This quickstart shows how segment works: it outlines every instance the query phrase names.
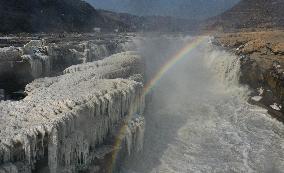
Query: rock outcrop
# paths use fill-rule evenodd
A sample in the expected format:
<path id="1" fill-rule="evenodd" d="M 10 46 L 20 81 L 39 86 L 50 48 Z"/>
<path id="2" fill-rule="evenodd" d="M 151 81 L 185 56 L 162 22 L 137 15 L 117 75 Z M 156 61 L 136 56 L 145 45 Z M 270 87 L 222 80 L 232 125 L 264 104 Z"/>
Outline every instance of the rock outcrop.
<path id="1" fill-rule="evenodd" d="M 269 32 L 244 32 L 225 34 L 219 34 L 216 38 L 216 44 L 225 48 L 231 51 L 240 56 L 241 60 L 241 70 L 242 74 L 240 79 L 241 83 L 249 85 L 254 91 L 252 94 L 252 98 L 251 102 L 258 104 L 267 108 L 275 116 L 283 121 L 284 119 L 283 111 L 284 99 L 284 47 L 283 43 L 284 39 L 283 31 L 273 31 Z"/>
<path id="2" fill-rule="evenodd" d="M 65 74 L 57 77 L 45 78 L 38 79 L 26 86 L 27 97 L 20 101 L 4 101 L 0 102 L 0 124 L 1 128 L 0 135 L 0 172 L 6 172 L 11 173 L 18 172 L 22 173 L 31 172 L 43 172 L 48 171 L 52 173 L 85 171 L 102 172 L 109 169 L 106 164 L 99 164 L 105 159 L 112 162 L 112 153 L 116 153 L 123 148 L 129 152 L 140 150 L 143 144 L 144 122 L 143 113 L 144 109 L 143 84 L 143 63 L 140 57 L 134 52 L 124 52 L 126 53 L 117 54 L 100 61 L 81 65 L 73 66 L 65 70 Z M 118 146 L 117 141 L 121 141 Z"/>

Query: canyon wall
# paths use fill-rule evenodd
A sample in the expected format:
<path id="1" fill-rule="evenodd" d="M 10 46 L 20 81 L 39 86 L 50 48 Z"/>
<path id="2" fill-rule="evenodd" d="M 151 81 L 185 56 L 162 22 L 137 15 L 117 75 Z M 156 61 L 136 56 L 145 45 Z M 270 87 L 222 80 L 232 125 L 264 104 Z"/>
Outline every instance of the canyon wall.
<path id="1" fill-rule="evenodd" d="M 143 117 L 144 105 L 143 87 L 144 71 L 144 64 L 140 57 L 134 52 L 123 52 L 96 62 L 73 66 L 65 70 L 63 75 L 55 77 L 43 78 L 38 79 L 27 85 L 25 91 L 27 95 L 23 100 L 17 101 L 4 101 L 0 102 L 0 124 L 1 128 L 0 135 L 0 172 L 14 173 L 45 172 L 57 173 L 62 172 L 71 172 L 86 171 L 99 172 L 108 171 L 115 168 L 104 163 L 110 163 L 115 162 L 113 155 L 121 150 L 126 150 L 128 154 L 138 151 L 142 148 L 145 121 Z"/>
<path id="2" fill-rule="evenodd" d="M 18 92 L 21 88 L 23 90 L 26 84 L 37 78 L 61 74 L 64 69 L 72 65 L 95 61 L 102 59 L 112 54 L 127 50 L 127 43 L 131 39 L 122 39 L 118 36 L 109 36 L 109 39 L 93 38 L 92 37 L 83 39 L 69 38 L 68 37 L 64 38 L 60 41 L 54 38 L 32 39 L 28 40 L 20 45 L 16 47 L 8 45 L 15 45 L 16 40 L 11 40 L 10 42 L 0 49 L 0 89 L 4 90 L 12 96 L 5 98 L 8 99 L 13 99 L 14 92 Z M 20 38 L 18 39 L 25 40 Z"/>
<path id="3" fill-rule="evenodd" d="M 223 34 L 219 34 L 215 39 L 215 44 L 224 48 L 240 57 L 241 67 L 241 71 L 240 82 L 249 86 L 252 90 L 251 99 L 249 100 L 253 103 L 267 108 L 270 113 L 277 118 L 282 121 L 284 121 L 284 112 L 283 108 L 284 102 L 284 61 L 283 31 L 270 31 L 268 32 L 244 32 Z"/>

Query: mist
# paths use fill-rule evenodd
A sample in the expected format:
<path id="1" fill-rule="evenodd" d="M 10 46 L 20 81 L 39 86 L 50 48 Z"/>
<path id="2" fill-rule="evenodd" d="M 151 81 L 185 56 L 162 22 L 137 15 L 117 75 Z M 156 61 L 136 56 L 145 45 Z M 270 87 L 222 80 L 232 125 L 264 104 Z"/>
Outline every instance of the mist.
<path id="1" fill-rule="evenodd" d="M 284 173 L 284 9 L 284 0 L 0 0 L 0 173 L 242 173 Z"/>
<path id="2" fill-rule="evenodd" d="M 131 157 L 122 164 L 121 173 L 145 173 L 168 172 L 182 173 L 189 172 L 266 172 L 281 172 L 280 163 L 277 159 L 283 154 L 280 145 L 281 137 L 276 137 L 274 133 L 284 128 L 282 124 L 268 117 L 266 110 L 248 104 L 247 100 L 249 92 L 248 88 L 239 84 L 240 70 L 240 62 L 238 57 L 212 46 L 209 37 L 207 39 L 172 66 L 155 85 L 149 95 L 145 115 L 146 127 L 143 151 Z M 138 51 L 144 58 L 146 63 L 147 80 L 152 79 L 168 60 L 174 57 L 184 46 L 189 44 L 195 37 L 183 35 L 150 35 L 136 40 Z M 273 140 L 273 145 L 269 144 Z"/>

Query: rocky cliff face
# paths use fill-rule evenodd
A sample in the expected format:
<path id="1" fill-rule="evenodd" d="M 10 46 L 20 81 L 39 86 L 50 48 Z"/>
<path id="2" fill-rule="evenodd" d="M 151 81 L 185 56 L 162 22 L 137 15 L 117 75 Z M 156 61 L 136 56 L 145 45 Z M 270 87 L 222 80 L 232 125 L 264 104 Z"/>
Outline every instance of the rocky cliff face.
<path id="1" fill-rule="evenodd" d="M 284 24 L 284 0 L 241 0 L 236 6 L 220 15 L 210 19 L 207 22 L 207 30 L 222 31 L 217 35 L 215 44 L 216 44 L 240 56 L 241 62 L 241 68 L 242 74 L 240 79 L 242 83 L 250 86 L 253 91 L 251 102 L 265 107 L 276 117 L 283 121 L 284 117 L 283 113 L 284 97 L 283 93 L 284 89 L 283 71 L 284 61 L 283 52 L 284 48 L 283 44 L 284 38 L 283 32 Z"/>
<path id="2" fill-rule="evenodd" d="M 229 10 L 220 15 L 210 19 L 207 22 L 207 29 L 211 30 L 212 29 L 218 29 L 222 31 L 228 31 L 244 29 L 257 30 L 257 29 L 282 28 L 284 27 L 284 0 L 241 0 L 239 3 Z"/>
<path id="3" fill-rule="evenodd" d="M 97 62 L 74 66 L 67 69 L 64 75 L 56 77 L 39 79 L 26 86 L 27 97 L 20 101 L 4 101 L 0 102 L 0 126 L 2 127 L 0 133 L 0 172 L 6 172 L 10 173 L 19 172 L 49 172 L 53 173 L 86 171 L 99 172 L 103 172 L 109 170 L 109 165 L 99 163 L 113 163 L 113 159 L 112 154 L 124 149 L 129 154 L 134 151 L 140 150 L 143 142 L 144 124 L 143 112 L 144 110 L 144 98 L 142 93 L 144 68 L 140 57 L 134 52 L 127 52 L 118 54 Z"/>
<path id="4" fill-rule="evenodd" d="M 0 48 L 0 89 L 3 89 L 10 94 L 24 88 L 25 85 L 35 79 L 40 77 L 53 76 L 62 73 L 63 70 L 71 65 L 89 62 L 101 59 L 115 53 L 127 50 L 127 42 L 132 39 L 123 38 L 119 35 L 115 36 L 106 36 L 98 37 L 89 35 L 82 39 L 78 39 L 69 35 L 61 40 L 57 40 L 52 37 L 43 37 L 43 39 L 36 39 L 31 38 L 17 47 L 12 47 L 14 46 Z M 8 41 L 5 46 L 14 45 L 13 41 L 17 41 L 17 39 L 26 40 L 21 38 L 14 38 Z"/>
<path id="5" fill-rule="evenodd" d="M 82 0 L 27 0 L 23 1 L 15 0 L 1 0 L 0 5 L 0 33 L 10 33 L 27 32 L 31 33 L 38 32 L 61 32 L 65 31 L 70 32 L 81 32 L 92 31 L 94 27 L 99 27 L 104 28 L 108 30 L 112 30 L 116 28 L 122 28 L 126 29 L 128 27 L 121 22 L 112 20 L 100 14 L 89 4 Z"/>
<path id="6" fill-rule="evenodd" d="M 264 106 L 275 116 L 283 121 L 284 119 L 283 111 L 284 99 L 284 47 L 283 43 L 284 39 L 283 31 L 272 31 L 270 32 L 259 32 L 241 33 L 221 34 L 216 37 L 216 44 L 226 48 L 227 49 L 240 56 L 241 60 L 241 82 L 250 86 L 253 90 L 251 102 Z"/>

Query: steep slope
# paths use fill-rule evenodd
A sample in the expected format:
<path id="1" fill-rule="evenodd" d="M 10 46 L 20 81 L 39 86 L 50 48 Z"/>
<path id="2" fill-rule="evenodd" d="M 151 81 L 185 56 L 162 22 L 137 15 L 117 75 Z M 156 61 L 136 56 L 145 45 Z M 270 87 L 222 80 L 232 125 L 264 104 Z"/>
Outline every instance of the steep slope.
<path id="1" fill-rule="evenodd" d="M 80 0 L 24 0 L 26 1 L 18 0 L 0 0 L 0 32 L 3 33 L 31 32 L 58 32 L 65 31 L 69 32 L 88 31 L 92 30 L 96 26 L 104 28 L 111 29 L 119 27 L 126 27 L 124 24 L 118 21 L 114 21 L 102 16 L 90 5 L 84 1 Z"/>
<path id="2" fill-rule="evenodd" d="M 200 20 L 205 19 L 211 16 L 211 17 L 221 13 L 235 5 L 240 0 L 85 0 L 88 2 L 98 8 L 113 11 L 120 12 L 124 12 L 136 15 L 149 16 L 157 15 L 166 16 L 172 16 L 177 18 L 196 19 Z"/>
<path id="3" fill-rule="evenodd" d="M 249 28 L 284 28 L 284 0 L 242 0 L 234 7 L 218 16 L 215 17 L 208 20 L 207 28 L 212 29 L 229 30 Z"/>
<path id="4" fill-rule="evenodd" d="M 111 19 L 116 21 L 120 21 L 126 24 L 127 24 L 132 31 L 156 31 L 169 32 L 184 31 L 188 31 L 197 30 L 197 26 L 198 21 L 196 20 L 185 19 L 167 16 L 141 16 L 133 15 L 126 13 L 120 13 L 104 10 L 98 10 L 99 13 L 103 16 L 105 16 Z"/>
<path id="5" fill-rule="evenodd" d="M 241 71 L 240 82 L 249 86 L 253 92 L 251 93 L 252 97 L 251 102 L 264 107 L 275 117 L 284 122 L 284 67 L 284 31 L 262 31 L 260 32 L 242 32 L 219 34 L 215 38 L 215 44 L 223 47 L 227 49 L 240 56 L 241 67 Z"/>

